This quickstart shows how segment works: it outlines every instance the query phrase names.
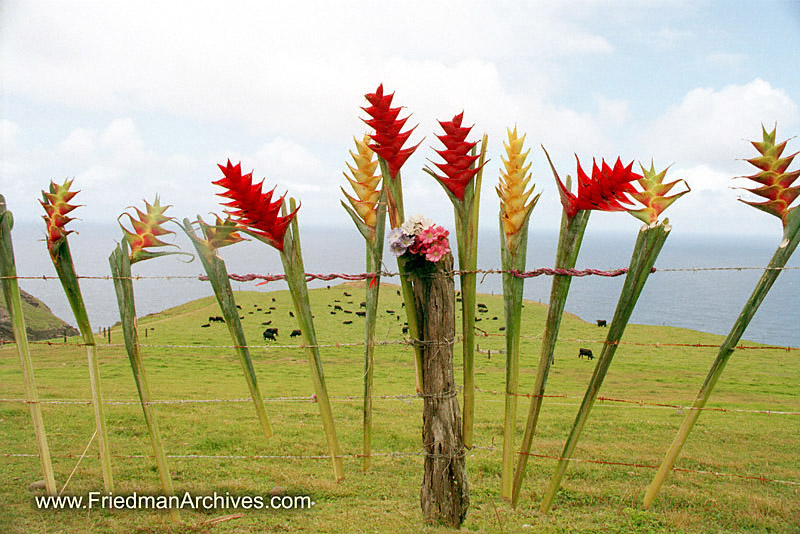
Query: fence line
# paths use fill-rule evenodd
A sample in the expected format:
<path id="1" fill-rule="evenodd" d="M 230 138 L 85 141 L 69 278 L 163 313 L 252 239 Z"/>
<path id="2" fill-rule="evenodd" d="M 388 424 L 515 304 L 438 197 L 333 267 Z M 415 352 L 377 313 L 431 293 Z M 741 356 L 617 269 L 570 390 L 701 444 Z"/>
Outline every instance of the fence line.
<path id="1" fill-rule="evenodd" d="M 503 274 L 508 273 L 521 278 L 530 278 L 544 275 L 549 276 L 557 275 L 579 277 L 591 276 L 616 277 L 627 273 L 627 268 L 604 270 L 588 268 L 584 269 L 562 269 L 541 267 L 528 271 L 496 269 L 453 270 L 444 272 L 446 276 L 455 276 L 463 274 Z M 693 272 L 716 271 L 776 270 L 781 271 L 800 270 L 800 266 L 766 267 L 742 266 L 725 266 L 711 267 L 659 268 L 653 267 L 651 272 Z M 77 279 L 98 280 L 129 279 L 134 281 L 145 280 L 165 280 L 184 279 L 204 281 L 208 280 L 207 275 L 135 275 L 128 277 L 116 277 L 109 275 L 78 275 Z M 306 281 L 331 281 L 337 279 L 348 281 L 365 281 L 374 277 L 374 273 L 305 273 Z M 245 282 L 260 280 L 264 283 L 286 280 L 284 274 L 241 274 L 230 273 L 229 278 L 234 281 Z M 30 276 L 17 275 L 13 276 L 0 276 L 0 279 L 35 280 L 58 280 L 57 276 L 48 275 Z M 391 277 L 404 276 L 400 273 L 386 270 L 382 270 L 379 274 L 383 277 Z"/>
<path id="2" fill-rule="evenodd" d="M 800 411 L 764 410 L 716 407 L 707 407 L 699 408 L 687 405 L 654 402 L 645 400 L 638 400 L 600 396 L 597 401 L 630 405 L 637 407 L 649 407 L 676 410 L 688 410 L 707 411 L 727 413 L 742 413 L 774 415 L 800 416 Z M 153 400 L 146 404 L 153 405 L 196 404 L 229 403 L 249 403 L 253 400 L 249 398 L 217 399 L 175 399 Z M 19 398 L 1 398 L 0 403 L 19 404 L 79 405 L 92 405 L 91 399 L 42 399 L 35 401 Z M 537 395 L 522 393 L 511 393 L 474 387 L 475 392 L 498 396 L 512 396 L 529 398 L 533 397 L 553 399 L 582 399 L 582 396 L 567 394 L 547 394 Z M 313 403 L 317 400 L 312 396 L 284 396 L 280 397 L 266 397 L 261 400 L 265 402 L 304 402 Z M 372 395 L 374 400 L 399 400 L 420 399 L 424 398 L 425 394 Z M 339 395 L 329 397 L 334 401 L 348 402 L 353 401 L 363 401 L 363 395 Z M 133 399 L 129 400 L 104 400 L 103 405 L 139 405 L 140 401 Z M 577 404 L 560 404 L 564 406 L 580 406 Z M 463 387 L 458 386 L 459 392 Z M 436 397 L 446 394 L 440 394 Z"/>
<path id="3" fill-rule="evenodd" d="M 293 349 L 362 347 L 366 344 L 362 342 L 341 342 L 306 345 L 306 344 L 289 345 L 267 344 L 258 345 L 250 344 L 245 346 L 235 345 L 212 345 L 194 344 L 190 345 L 172 344 L 155 344 L 139 343 L 138 346 L 147 348 L 234 349 L 244 348 L 253 349 Z M 719 344 L 653 342 L 649 343 L 620 340 L 616 342 L 609 342 L 603 339 L 559 338 L 558 341 L 565 342 L 643 346 L 656 348 L 673 347 L 698 348 L 720 348 Z M 735 350 L 779 350 L 789 352 L 800 351 L 800 347 L 773 345 L 736 345 Z M 28 341 L 32 345 L 43 345 L 59 347 L 69 346 L 80 347 L 86 347 L 86 343 L 80 342 Z M 402 345 L 413 345 L 420 342 L 410 338 L 376 341 L 375 346 Z M 480 331 L 475 334 L 485 338 L 492 337 L 505 337 L 505 333 L 488 333 L 476 327 Z M 119 343 L 96 343 L 97 348 L 120 348 L 126 345 Z M 10 349 L 15 345 L 14 341 L 0 340 L 0 350 L 6 348 Z M 541 339 L 542 334 L 532 335 L 521 334 L 520 338 L 535 340 Z M 453 340 L 448 340 L 448 344 L 453 344 L 463 339 L 460 334 Z"/>
<path id="4" fill-rule="evenodd" d="M 331 455 L 216 455 L 194 454 L 174 454 L 166 456 L 172 459 L 195 460 L 329 460 Z M 794 486 L 800 486 L 800 481 L 775 479 L 766 477 L 688 468 L 673 467 L 672 471 L 721 477 L 735 478 L 770 483 Z M 557 461 L 566 460 L 579 463 L 586 463 L 598 465 L 619 466 L 648 469 L 657 469 L 661 466 L 641 463 L 579 458 L 563 458 L 556 456 L 527 452 L 515 451 L 519 454 Z M 451 458 L 451 455 L 436 455 L 421 451 L 396 451 L 374 452 L 369 454 L 353 453 L 338 454 L 336 458 L 351 459 L 360 459 L 365 457 L 378 458 L 397 458 L 423 456 L 429 456 Z M 494 446 L 476 446 L 466 452 L 466 456 L 474 456 L 478 451 L 497 452 L 501 449 Z M 0 456 L 11 458 L 38 458 L 38 454 L 26 453 L 0 453 Z M 153 455 L 137 454 L 135 455 L 111 455 L 115 458 L 126 459 L 138 459 L 153 458 Z M 51 456 L 60 459 L 77 459 L 80 455 L 67 454 Z"/>

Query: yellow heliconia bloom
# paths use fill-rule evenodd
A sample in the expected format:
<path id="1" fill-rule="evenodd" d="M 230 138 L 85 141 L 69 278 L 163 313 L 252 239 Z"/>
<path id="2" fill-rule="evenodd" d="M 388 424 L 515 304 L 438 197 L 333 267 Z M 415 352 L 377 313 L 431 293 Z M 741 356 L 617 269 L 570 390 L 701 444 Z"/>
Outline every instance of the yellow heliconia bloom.
<path id="1" fill-rule="evenodd" d="M 529 151 L 522 152 L 525 136 L 518 137 L 516 127 L 512 130 L 508 130 L 508 142 L 504 144 L 508 158 L 502 158 L 505 169 L 501 169 L 499 183 L 496 190 L 500 200 L 501 219 L 509 250 L 515 250 L 518 245 L 520 231 L 526 223 L 533 208 L 541 195 L 536 195 L 528 202 L 534 188 L 526 189 L 531 177 L 529 171 L 531 164 L 525 164 Z"/>
<path id="2" fill-rule="evenodd" d="M 370 138 L 365 135 L 363 141 L 354 139 L 358 153 L 349 152 L 355 163 L 355 167 L 347 163 L 352 178 L 345 173 L 344 174 L 354 191 L 357 198 L 352 197 L 342 188 L 343 192 L 357 214 L 367 226 L 374 228 L 377 220 L 377 209 L 381 191 L 379 187 L 381 179 L 380 171 L 376 174 L 378 166 L 378 161 L 373 151 L 368 145 Z"/>

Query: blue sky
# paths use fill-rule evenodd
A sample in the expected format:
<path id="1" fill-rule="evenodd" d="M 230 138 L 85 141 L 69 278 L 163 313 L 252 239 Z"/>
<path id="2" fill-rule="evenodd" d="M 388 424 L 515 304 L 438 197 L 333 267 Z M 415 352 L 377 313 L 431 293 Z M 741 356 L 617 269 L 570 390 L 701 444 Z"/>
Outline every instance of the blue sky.
<path id="1" fill-rule="evenodd" d="M 800 1 L 687 1 L 435 2 L 225 2 L 29 2 L 6 0 L 0 4 L 2 88 L 0 189 L 18 221 L 32 221 L 40 216 L 39 193 L 53 179 L 74 178 L 83 208 L 75 214 L 86 221 L 112 221 L 126 207 L 159 194 L 177 218 L 219 210 L 216 165 L 230 158 L 302 202 L 301 225 L 353 227 L 338 201 L 353 137 L 365 134 L 363 96 L 382 82 L 419 125 L 411 141 L 426 140 L 403 169 L 407 213 L 423 213 L 452 228 L 452 210 L 441 187 L 420 170 L 438 147 L 436 120 L 448 120 L 463 109 L 467 124 L 475 124 L 473 140 L 485 131 L 491 139 L 481 209 L 484 228 L 496 227 L 498 203 L 494 190 L 507 126 L 527 133 L 536 187 L 543 194 L 530 223 L 537 228 L 555 228 L 560 216 L 559 198 L 539 145 L 546 146 L 562 176 L 575 173 L 575 155 L 588 167 L 592 158 L 672 165 L 667 177 L 686 179 L 693 189 L 667 212 L 677 232 L 779 235 L 780 222 L 735 200 L 743 195 L 731 178 L 752 172 L 743 159 L 756 154 L 746 140 L 759 138 L 762 122 L 770 128 L 777 122 L 780 140 L 800 134 Z M 615 230 L 638 228 L 638 222 L 626 214 L 598 214 L 592 225 Z M 797 138 L 788 148 L 800 149 Z"/>

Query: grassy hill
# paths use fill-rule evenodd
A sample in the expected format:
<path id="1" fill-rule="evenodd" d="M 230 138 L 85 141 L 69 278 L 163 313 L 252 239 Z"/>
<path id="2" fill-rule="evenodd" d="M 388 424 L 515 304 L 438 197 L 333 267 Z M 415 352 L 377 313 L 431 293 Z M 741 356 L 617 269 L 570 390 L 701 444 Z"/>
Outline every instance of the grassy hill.
<path id="1" fill-rule="evenodd" d="M 79 335 L 79 331 L 54 315 L 50 309 L 41 301 L 21 289 L 22 307 L 29 340 L 43 340 L 63 336 L 65 332 L 69 336 Z M 0 341 L 13 341 L 14 337 L 4 299 L 0 298 Z"/>
<path id="2" fill-rule="evenodd" d="M 177 492 L 267 495 L 273 490 L 312 496 L 316 504 L 310 511 L 182 510 L 183 526 L 172 526 L 166 513 L 147 510 L 44 511 L 33 508 L 29 483 L 42 477 L 37 457 L 36 448 L 28 412 L 23 403 L 0 402 L 0 447 L 5 453 L 0 471 L 0 530 L 14 532 L 444 532 L 448 529 L 422 524 L 418 491 L 422 475 L 421 400 L 413 395 L 413 357 L 402 333 L 403 309 L 395 286 L 382 284 L 375 376 L 373 463 L 368 473 L 360 472 L 363 320 L 354 313 L 364 299 L 362 284 L 345 284 L 311 291 L 310 296 L 336 423 L 345 458 L 346 480 L 334 483 L 304 350 L 288 334 L 296 327 L 287 291 L 249 291 L 236 294 L 259 383 L 276 436 L 263 439 L 225 324 L 208 321 L 220 313 L 213 298 L 200 299 L 139 319 L 140 339 L 153 397 L 161 400 L 228 401 L 163 403 L 156 409 Z M 502 296 L 480 295 L 489 312 L 480 314 L 476 379 L 476 445 L 466 460 L 472 501 L 463 532 L 610 533 L 797 533 L 800 522 L 800 466 L 798 462 L 800 357 L 797 352 L 772 349 L 739 350 L 734 355 L 709 405 L 690 437 L 677 466 L 688 471 L 673 472 L 651 511 L 640 510 L 643 494 L 684 416 L 682 406 L 690 404 L 715 356 L 715 348 L 692 346 L 720 344 L 722 337 L 671 327 L 629 325 L 600 394 L 607 399 L 596 405 L 550 514 L 540 515 L 537 508 L 596 362 L 577 359 L 580 346 L 600 351 L 606 330 L 567 314 L 564 318 L 543 408 L 531 458 L 519 506 L 515 511 L 499 498 L 503 407 L 504 349 Z M 93 434 L 92 407 L 80 401 L 90 398 L 84 349 L 70 344 L 33 344 L 36 379 L 43 400 L 72 399 L 78 404 L 42 404 L 58 485 L 63 485 Z M 100 345 L 101 370 L 118 494 L 158 492 L 159 485 L 147 434 L 119 328 L 113 328 L 111 340 Z M 526 301 L 523 318 L 520 393 L 531 391 L 547 307 Z M 103 488 L 95 443 L 72 477 L 65 493 L 80 496 Z M 11 346 L 0 348 L 0 399 L 20 399 L 24 392 L 19 364 Z M 517 445 L 521 438 L 529 399 L 519 397 Z M 280 330 L 276 343 L 262 340 L 265 322 Z M 457 378 L 460 382 L 460 344 L 454 346 Z"/>

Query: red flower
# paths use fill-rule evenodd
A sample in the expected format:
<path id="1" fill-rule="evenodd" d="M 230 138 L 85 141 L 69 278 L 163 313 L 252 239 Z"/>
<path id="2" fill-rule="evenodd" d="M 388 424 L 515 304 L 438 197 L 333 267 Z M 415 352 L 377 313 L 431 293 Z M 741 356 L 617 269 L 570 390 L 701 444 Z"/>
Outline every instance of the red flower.
<path id="1" fill-rule="evenodd" d="M 51 181 L 49 188 L 49 193 L 42 191 L 42 200 L 39 201 L 47 213 L 43 217 L 47 226 L 47 246 L 51 256 L 54 255 L 57 245 L 72 231 L 65 228 L 66 224 L 74 219 L 66 215 L 79 206 L 68 204 L 79 191 L 68 191 L 74 181 L 70 180 L 66 180 L 63 185 L 59 185 Z"/>
<path id="2" fill-rule="evenodd" d="M 402 147 L 416 126 L 408 131 L 400 133 L 409 117 L 398 119 L 400 107 L 392 108 L 391 104 L 394 94 L 383 95 L 383 87 L 381 83 L 375 93 L 366 94 L 365 97 L 371 105 L 362 109 L 373 118 L 363 121 L 374 129 L 375 133 L 370 135 L 372 142 L 369 146 L 376 153 L 387 162 L 391 178 L 394 179 L 402 166 L 419 145 L 404 149 Z"/>
<path id="3" fill-rule="evenodd" d="M 288 225 L 295 216 L 299 207 L 287 216 L 279 216 L 280 211 L 285 195 L 273 202 L 272 200 L 275 188 L 262 194 L 263 180 L 257 184 L 253 184 L 252 172 L 242 176 L 240 162 L 234 167 L 228 159 L 227 166 L 218 165 L 225 177 L 211 183 L 228 189 L 219 195 L 232 201 L 222 204 L 236 209 L 225 212 L 236 219 L 237 223 L 250 229 L 252 233 L 264 238 L 270 244 L 282 252 L 284 245 L 284 236 Z"/>
<path id="4" fill-rule="evenodd" d="M 578 181 L 577 196 L 569 191 L 556 175 L 562 204 L 568 217 L 574 217 L 579 210 L 625 211 L 630 209 L 622 204 L 631 204 L 628 194 L 636 192 L 631 182 L 643 178 L 639 174 L 632 172 L 633 162 L 624 167 L 618 157 L 613 169 L 602 160 L 602 168 L 598 168 L 594 159 L 591 179 L 585 174 L 576 155 Z"/>
<path id="5" fill-rule="evenodd" d="M 481 168 L 473 166 L 480 155 L 470 155 L 470 151 L 476 146 L 477 142 L 467 142 L 466 138 L 472 127 L 462 127 L 463 112 L 453 117 L 451 121 L 446 122 L 438 121 L 445 131 L 445 135 L 436 135 L 445 146 L 445 150 L 435 150 L 446 161 L 442 164 L 433 163 L 445 176 L 434 175 L 458 200 L 464 200 L 465 188 Z"/>

